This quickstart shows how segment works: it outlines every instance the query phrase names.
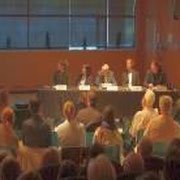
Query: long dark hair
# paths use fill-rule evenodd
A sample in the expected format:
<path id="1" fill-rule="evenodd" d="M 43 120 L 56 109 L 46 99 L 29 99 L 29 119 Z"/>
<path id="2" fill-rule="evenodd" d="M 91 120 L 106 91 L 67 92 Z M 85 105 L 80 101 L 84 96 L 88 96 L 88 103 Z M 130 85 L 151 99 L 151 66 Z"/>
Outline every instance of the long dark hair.
<path id="1" fill-rule="evenodd" d="M 102 120 L 108 124 L 110 126 L 108 128 L 111 130 L 115 130 L 116 128 L 115 122 L 114 119 L 114 111 L 112 106 L 110 105 L 109 105 L 105 107 L 102 115 Z"/>

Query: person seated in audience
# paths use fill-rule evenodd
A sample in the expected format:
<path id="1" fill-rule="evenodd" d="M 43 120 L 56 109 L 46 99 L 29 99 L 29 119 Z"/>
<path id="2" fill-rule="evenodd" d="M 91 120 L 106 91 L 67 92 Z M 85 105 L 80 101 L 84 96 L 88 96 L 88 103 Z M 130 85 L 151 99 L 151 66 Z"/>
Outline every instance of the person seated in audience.
<path id="1" fill-rule="evenodd" d="M 150 139 L 149 139 L 145 137 L 138 143 L 137 148 L 137 153 L 139 153 L 142 157 L 144 161 L 144 166 L 146 171 L 152 171 L 158 173 L 163 169 L 163 165 L 164 161 L 163 159 L 156 156 L 154 156 L 152 155 L 153 149 L 153 144 Z"/>
<path id="2" fill-rule="evenodd" d="M 145 86 L 151 88 L 157 86 L 167 86 L 167 83 L 166 76 L 162 70 L 161 65 L 156 61 L 152 61 L 150 65 L 150 70 L 148 70 L 148 72 L 146 74 L 144 82 Z"/>
<path id="3" fill-rule="evenodd" d="M 36 170 L 32 171 L 26 171 L 21 174 L 18 178 L 18 180 L 43 180 L 43 179 L 39 173 L 37 172 L 39 171 L 34 171 Z"/>
<path id="4" fill-rule="evenodd" d="M 149 90 L 147 90 L 142 100 L 142 110 L 137 112 L 134 117 L 132 123 L 130 130 L 131 131 L 129 131 L 132 137 L 137 138 L 138 134 L 138 132 L 142 130 L 143 132 L 146 129 L 149 123 L 154 117 L 158 116 L 158 110 L 153 108 L 153 107 L 155 100 L 155 95 L 153 91 Z"/>
<path id="5" fill-rule="evenodd" d="M 87 179 L 90 180 L 102 180 L 100 179 L 107 180 L 116 180 L 116 172 L 114 167 L 111 162 L 105 155 L 102 154 L 98 156 L 94 159 L 89 162 L 87 170 Z"/>
<path id="6" fill-rule="evenodd" d="M 101 119 L 101 113 L 97 110 L 96 106 L 97 102 L 97 96 L 95 92 L 96 91 L 90 91 L 88 94 L 88 107 L 81 110 L 77 113 L 76 119 L 77 121 L 82 123 L 87 127 L 93 124 L 100 123 Z"/>
<path id="7" fill-rule="evenodd" d="M 122 77 L 122 85 L 125 86 L 136 86 L 140 85 L 140 78 L 139 73 L 138 71 L 134 69 L 134 60 L 129 58 L 129 59 L 126 60 L 126 70 L 127 71 L 123 72 Z"/>
<path id="8" fill-rule="evenodd" d="M 113 71 L 111 71 L 109 65 L 107 64 L 103 64 L 103 67 L 102 65 L 101 69 L 98 73 L 96 80 L 96 85 L 99 87 L 101 87 L 102 84 L 110 84 L 115 85 L 117 84 Z"/>
<path id="9" fill-rule="evenodd" d="M 4 108 L 9 107 L 9 94 L 7 90 L 8 89 L 2 89 L 0 92 L 0 121 L 1 119 L 1 114 L 4 109 Z"/>
<path id="10" fill-rule="evenodd" d="M 23 144 L 29 147 L 47 147 L 51 145 L 51 130 L 49 126 L 45 122 L 45 120 L 41 114 L 41 106 L 40 102 L 36 100 L 32 100 L 30 103 L 31 118 L 27 120 L 23 123 L 22 130 L 22 140 Z"/>
<path id="11" fill-rule="evenodd" d="M 112 107 L 110 106 L 106 106 L 102 115 L 102 120 L 103 120 L 101 124 L 96 130 L 94 134 L 94 138 L 93 139 L 94 143 L 100 144 L 106 146 L 119 146 L 121 155 L 121 160 L 123 160 L 123 140 L 120 132 L 116 126 L 115 123 L 114 112 Z"/>
<path id="12" fill-rule="evenodd" d="M 61 124 L 57 127 L 57 131 L 59 136 L 59 141 L 61 146 L 66 146 L 70 147 L 85 146 L 85 130 L 84 125 L 78 122 L 75 117 L 76 115 L 76 111 L 74 103 L 71 101 L 67 101 L 64 105 L 63 109 L 63 113 L 66 120 Z"/>
<path id="13" fill-rule="evenodd" d="M 59 171 L 59 169 L 61 165 L 61 160 L 60 153 L 57 149 L 53 148 L 49 148 L 45 154 L 44 155 L 41 162 L 41 166 L 39 170 L 39 174 L 40 173 L 43 180 L 56 179 L 57 179 Z"/>
<path id="14" fill-rule="evenodd" d="M 151 171 L 149 171 L 144 173 L 135 180 L 160 180 L 160 177 L 155 173 Z"/>
<path id="15" fill-rule="evenodd" d="M 76 109 L 78 113 L 80 110 L 85 108 L 88 107 L 88 92 L 84 92 L 84 91 L 80 93 L 80 96 L 77 103 L 76 104 Z"/>
<path id="16" fill-rule="evenodd" d="M 145 132 L 144 131 L 144 136 L 149 138 L 153 143 L 153 144 L 159 142 L 164 143 L 168 143 L 173 139 L 180 136 L 180 127 L 177 122 L 174 121 L 172 115 L 171 116 L 172 111 L 173 101 L 171 97 L 165 95 L 160 97 L 159 104 L 160 112 L 161 114 L 154 118 L 149 124 Z"/>
<path id="17" fill-rule="evenodd" d="M 144 168 L 144 161 L 141 155 L 137 153 L 132 152 L 128 154 L 124 161 L 123 170 L 124 168 L 125 177 L 128 173 L 128 175 L 132 175 L 132 177 L 136 177 L 136 176 L 141 174 L 142 172 L 143 174 Z"/>
<path id="18" fill-rule="evenodd" d="M 174 138 L 176 139 L 173 139 L 170 143 L 168 147 L 167 153 L 165 159 L 164 169 L 163 176 L 164 180 L 179 180 L 180 176 L 180 139 L 178 138 Z"/>
<path id="19" fill-rule="evenodd" d="M 0 179 L 3 180 L 17 180 L 17 179 L 22 172 L 22 171 L 18 162 L 18 161 L 11 157 L 7 157 L 2 161 L 1 165 L 0 174 Z"/>
<path id="20" fill-rule="evenodd" d="M 59 170 L 58 178 L 56 179 L 60 180 L 64 178 L 71 178 L 76 179 L 76 178 L 78 174 L 78 169 L 76 164 L 72 161 L 68 160 L 64 160 L 61 165 L 60 169 Z"/>
<path id="21" fill-rule="evenodd" d="M 4 109 L 2 113 L 2 123 L 0 125 L 0 146 L 12 148 L 12 151 L 14 148 L 15 152 L 18 147 L 18 138 L 13 128 L 14 114 L 13 110 L 11 108 L 7 107 L 5 108 Z"/>
<path id="22" fill-rule="evenodd" d="M 69 81 L 69 77 L 67 67 L 67 62 L 65 61 L 62 61 L 58 62 L 56 71 L 55 72 L 53 76 L 53 85 L 59 85 L 63 84 L 68 85 Z"/>
<path id="23" fill-rule="evenodd" d="M 81 72 L 76 82 L 77 86 L 82 85 L 92 85 L 94 84 L 93 79 L 91 66 L 88 64 L 84 64 L 82 68 Z"/>

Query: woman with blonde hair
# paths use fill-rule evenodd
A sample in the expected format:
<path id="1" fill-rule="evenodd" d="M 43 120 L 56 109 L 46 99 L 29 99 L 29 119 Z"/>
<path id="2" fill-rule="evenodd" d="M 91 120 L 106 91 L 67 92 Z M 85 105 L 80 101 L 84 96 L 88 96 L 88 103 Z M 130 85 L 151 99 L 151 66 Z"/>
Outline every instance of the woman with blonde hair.
<path id="1" fill-rule="evenodd" d="M 65 118 L 65 121 L 56 128 L 56 129 L 58 133 L 59 138 L 59 142 L 61 146 L 69 146 L 74 147 L 81 146 L 85 146 L 85 129 L 83 125 L 77 121 L 75 117 L 76 113 L 76 109 L 74 103 L 71 101 L 67 101 L 64 105 L 63 109 L 63 113 Z"/>
<path id="2" fill-rule="evenodd" d="M 155 93 L 153 91 L 149 90 L 147 90 L 142 100 L 142 110 L 137 112 L 134 117 L 132 123 L 131 127 L 129 131 L 132 137 L 137 138 L 138 133 L 140 130 L 144 131 L 147 127 L 149 123 L 154 117 L 158 116 L 158 110 L 153 108 L 153 107 L 155 100 Z"/>

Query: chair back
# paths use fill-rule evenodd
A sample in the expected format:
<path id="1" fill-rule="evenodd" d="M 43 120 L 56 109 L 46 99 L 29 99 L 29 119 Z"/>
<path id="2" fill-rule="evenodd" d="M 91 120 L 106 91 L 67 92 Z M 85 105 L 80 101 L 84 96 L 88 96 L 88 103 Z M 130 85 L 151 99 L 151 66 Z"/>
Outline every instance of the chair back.
<path id="1" fill-rule="evenodd" d="M 104 150 L 107 157 L 112 161 L 118 163 L 120 163 L 120 150 L 119 146 L 104 146 Z"/>

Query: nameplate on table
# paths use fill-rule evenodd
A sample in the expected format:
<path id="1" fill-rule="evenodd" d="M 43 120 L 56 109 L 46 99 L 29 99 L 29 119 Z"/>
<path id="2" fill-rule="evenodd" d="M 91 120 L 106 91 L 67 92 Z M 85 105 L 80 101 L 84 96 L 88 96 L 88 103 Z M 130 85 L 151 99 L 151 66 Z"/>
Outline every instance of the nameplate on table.
<path id="1" fill-rule="evenodd" d="M 80 91 L 90 91 L 91 88 L 90 85 L 80 85 L 79 88 Z"/>
<path id="2" fill-rule="evenodd" d="M 54 86 L 54 88 L 58 91 L 67 91 L 67 85 L 58 85 Z"/>
<path id="3" fill-rule="evenodd" d="M 118 86 L 114 86 L 112 85 L 107 87 L 107 91 L 118 91 L 119 89 L 119 87 Z"/>
<path id="4" fill-rule="evenodd" d="M 141 86 L 129 86 L 129 89 L 132 91 L 143 91 L 143 87 Z"/>
<path id="5" fill-rule="evenodd" d="M 103 89 L 107 89 L 109 87 L 113 85 L 110 83 L 102 83 L 101 86 Z"/>

